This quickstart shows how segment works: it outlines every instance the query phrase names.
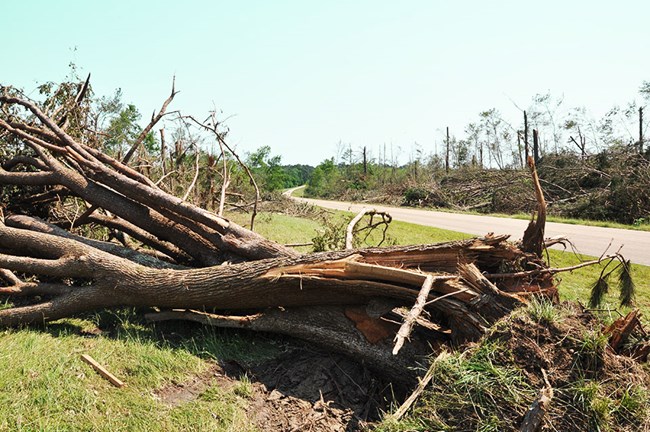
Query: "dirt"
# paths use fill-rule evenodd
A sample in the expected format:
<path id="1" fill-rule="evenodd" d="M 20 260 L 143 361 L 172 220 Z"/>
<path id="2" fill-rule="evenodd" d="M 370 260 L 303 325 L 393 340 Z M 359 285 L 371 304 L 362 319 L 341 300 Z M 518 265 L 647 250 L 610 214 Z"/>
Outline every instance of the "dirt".
<path id="1" fill-rule="evenodd" d="M 184 403 L 190 402 L 196 399 L 211 386 L 218 386 L 226 390 L 232 387 L 236 384 L 236 380 L 226 375 L 223 369 L 218 364 L 214 364 L 202 373 L 194 376 L 186 381 L 178 383 L 173 383 L 160 389 L 154 393 L 155 397 L 168 405 L 172 407 L 178 406 Z"/>
<path id="2" fill-rule="evenodd" d="M 227 389 L 238 384 L 238 380 L 245 374 L 252 382 L 252 390 L 248 398 L 247 416 L 261 430 L 284 431 L 352 431 L 365 430 L 381 417 L 381 413 L 389 411 L 391 402 L 403 401 L 408 389 L 393 388 L 380 377 L 353 360 L 312 347 L 296 345 L 281 356 L 260 364 L 244 365 L 232 361 L 217 365 L 185 382 L 172 385 L 157 391 L 157 398 L 172 406 L 193 401 L 212 385 Z M 495 359 L 495 364 L 514 366 L 521 370 L 531 388 L 540 390 L 545 386 L 542 370 L 546 372 L 550 383 L 554 390 L 554 396 L 542 431 L 573 430 L 592 430 L 587 409 L 578 409 L 574 388 L 580 382 L 597 381 L 601 387 L 601 392 L 614 400 L 619 399 L 622 393 L 634 387 L 650 388 L 650 375 L 646 368 L 628 357 L 616 354 L 609 348 L 593 351 L 585 350 L 583 344 L 587 334 L 599 334 L 603 324 L 595 315 L 576 304 L 564 303 L 562 317 L 552 322 L 534 322 L 526 313 L 517 313 L 497 324 L 486 337 L 504 346 Z M 621 417 L 613 430 L 633 431 L 650 429 L 642 420 Z M 524 413 L 513 407 L 513 412 L 505 414 L 519 425 Z"/>
<path id="3" fill-rule="evenodd" d="M 542 389 L 544 385 L 542 369 L 546 371 L 551 385 L 556 392 L 543 430 L 583 430 L 591 422 L 584 409 L 576 409 L 577 403 L 573 389 L 579 382 L 599 382 L 603 393 L 617 399 L 624 392 L 637 386 L 650 388 L 650 375 L 645 367 L 629 357 L 616 354 L 607 346 L 601 350 L 590 350 L 584 347 L 585 336 L 589 334 L 599 334 L 602 329 L 602 322 L 592 313 L 573 303 L 566 303 L 561 306 L 568 311 L 560 320 L 549 323 L 532 323 L 529 317 L 519 316 L 507 318 L 507 325 L 497 326 L 488 338 L 506 343 L 503 355 L 498 362 L 505 365 L 515 365 L 522 370 L 532 388 Z M 615 419 L 620 427 L 615 430 L 650 430 L 650 424 L 636 424 L 634 419 Z"/>
<path id="4" fill-rule="evenodd" d="M 309 347 L 295 347 L 283 356 L 258 364 L 245 366 L 231 361 L 215 366 L 183 383 L 174 383 L 155 392 L 157 398 L 170 406 L 176 406 L 196 399 L 211 386 L 219 386 L 225 390 L 238 384 L 238 379 L 245 375 L 252 381 L 252 392 L 248 399 L 247 415 L 261 430 L 284 431 L 355 431 L 363 429 L 369 422 L 378 420 L 382 410 L 388 410 L 388 403 L 396 394 L 401 397 L 402 389 L 395 389 L 363 366 L 345 357 Z"/>

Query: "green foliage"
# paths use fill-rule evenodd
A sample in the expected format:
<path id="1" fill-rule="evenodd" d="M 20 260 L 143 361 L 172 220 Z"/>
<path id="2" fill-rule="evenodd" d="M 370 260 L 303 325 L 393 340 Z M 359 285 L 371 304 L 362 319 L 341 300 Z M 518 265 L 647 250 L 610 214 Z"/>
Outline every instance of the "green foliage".
<path id="1" fill-rule="evenodd" d="M 560 320 L 561 316 L 560 312 L 554 303 L 550 299 L 543 297 L 533 297 L 530 301 L 527 307 L 527 310 L 531 318 L 538 323 L 545 325 L 552 324 Z"/>
<path id="2" fill-rule="evenodd" d="M 609 290 L 609 284 L 608 282 L 609 274 L 605 274 L 600 276 L 592 286 L 590 290 L 591 294 L 589 300 L 589 307 L 594 308 L 599 307 L 602 302 L 605 295 Z"/>
<path id="3" fill-rule="evenodd" d="M 299 165 L 284 165 L 283 168 L 285 172 L 285 179 L 283 187 L 286 188 L 290 188 L 295 187 L 306 184 L 310 176 L 314 169 L 315 168 L 309 165 L 297 164 Z"/>
<path id="4" fill-rule="evenodd" d="M 259 186 L 262 191 L 271 192 L 298 186 L 306 183 L 314 167 L 307 165 L 282 165 L 280 155 L 272 156 L 270 146 L 263 146 L 247 155 L 246 163 L 253 174 Z"/>
<path id="5" fill-rule="evenodd" d="M 409 187 L 404 193 L 404 203 L 409 206 L 418 205 L 427 200 L 429 193 L 427 190 L 421 187 Z"/>
<path id="6" fill-rule="evenodd" d="M 346 228 L 351 218 L 333 217 L 326 217 L 321 218 L 321 221 L 323 228 L 318 230 L 318 234 L 312 239 L 314 252 L 319 252 L 335 250 L 343 250 L 345 247 L 345 238 Z"/>
<path id="7" fill-rule="evenodd" d="M 106 150 L 110 153 L 122 152 L 128 150 L 131 144 L 140 133 L 140 128 L 137 122 L 139 121 L 141 116 L 134 104 L 129 104 L 125 107 L 120 107 L 119 112 L 110 121 L 106 131 L 108 136 L 104 142 Z"/>
<path id="8" fill-rule="evenodd" d="M 598 278 L 591 288 L 591 292 L 589 302 L 589 307 L 594 308 L 599 307 L 605 296 L 609 291 L 609 278 L 611 274 L 618 270 L 618 275 L 619 299 L 621 306 L 632 306 L 636 291 L 636 285 L 632 278 L 632 265 L 630 261 L 625 259 L 618 254 L 615 258 L 610 258 L 602 269 Z M 607 268 L 615 261 L 619 263 L 611 271 Z"/>
<path id="9" fill-rule="evenodd" d="M 307 187 L 305 191 L 305 195 L 308 196 L 331 197 L 338 192 L 337 186 L 341 176 L 339 169 L 334 163 L 334 159 L 327 159 L 317 166 L 313 171 L 307 183 Z"/>
<path id="10" fill-rule="evenodd" d="M 268 191 L 275 191 L 283 188 L 286 181 L 286 174 L 281 165 L 281 156 L 271 156 L 271 150 L 269 146 L 263 146 L 248 155 L 246 163 L 256 179 L 261 190 Z"/>
<path id="11" fill-rule="evenodd" d="M 622 260 L 621 264 L 619 268 L 619 272 L 618 276 L 620 289 L 620 295 L 619 299 L 622 306 L 632 306 L 635 294 L 635 284 L 632 277 L 632 269 L 630 260 Z"/>

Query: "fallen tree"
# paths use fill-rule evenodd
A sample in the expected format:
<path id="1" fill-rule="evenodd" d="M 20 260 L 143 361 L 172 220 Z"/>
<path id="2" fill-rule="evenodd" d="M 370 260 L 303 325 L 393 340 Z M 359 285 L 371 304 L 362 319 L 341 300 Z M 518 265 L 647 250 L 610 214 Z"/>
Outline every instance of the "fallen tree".
<path id="1" fill-rule="evenodd" d="M 348 354 L 398 379 L 408 379 L 407 369 L 441 343 L 459 344 L 479 338 L 491 324 L 535 293 L 556 296 L 552 272 L 540 258 L 544 218 L 539 216 L 537 229 L 529 230 L 536 239 L 524 239 L 526 251 L 507 241 L 507 236 L 492 235 L 459 242 L 327 252 L 302 255 L 163 190 L 157 183 L 126 163 L 145 136 L 163 116 L 174 92 L 134 143 L 123 162 L 101 151 L 101 134 L 88 132 L 88 109 L 82 103 L 87 81 L 75 96 L 43 107 L 5 86 L 0 97 L 0 145 L 16 150 L 1 162 L 0 183 L 6 187 L 39 187 L 39 201 L 60 203 L 70 199 L 84 208 L 78 217 L 46 221 L 19 212 L 29 213 L 29 205 L 8 205 L 0 227 L 0 277 L 4 282 L 0 294 L 21 299 L 18 305 L 0 311 L 0 326 L 39 324 L 92 310 L 121 306 L 153 307 L 149 320 L 186 319 L 214 325 L 289 334 Z M 88 223 L 127 233 L 135 240 L 122 245 L 83 238 L 69 231 Z M 220 141 L 224 140 L 215 124 L 212 130 Z M 22 202 L 34 203 L 34 195 Z"/>

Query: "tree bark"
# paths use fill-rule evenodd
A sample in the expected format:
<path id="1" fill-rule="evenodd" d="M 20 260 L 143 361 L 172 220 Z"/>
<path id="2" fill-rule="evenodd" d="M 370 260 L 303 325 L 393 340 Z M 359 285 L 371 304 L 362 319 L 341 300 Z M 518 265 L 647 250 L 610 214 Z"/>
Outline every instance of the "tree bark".
<path id="1" fill-rule="evenodd" d="M 83 278 L 91 282 L 80 286 L 60 286 L 61 294 L 45 302 L 0 311 L 0 325 L 7 326 L 48 321 L 95 309 L 125 305 L 199 309 L 244 310 L 280 307 L 287 308 L 320 305 L 360 305 L 376 298 L 391 298 L 406 306 L 416 300 L 421 285 L 428 274 L 433 276 L 434 281 L 429 300 L 466 288 L 464 292 L 430 303 L 430 310 L 451 333 L 451 339 L 460 342 L 477 338 L 495 317 L 492 307 L 475 307 L 485 295 L 469 277 L 456 274 L 459 259 L 474 263 L 487 271 L 495 271 L 504 259 L 525 256 L 501 237 L 414 247 L 373 248 L 364 250 L 320 253 L 293 258 L 276 258 L 236 264 L 183 270 L 153 268 L 144 266 L 71 239 L 2 225 L 0 229 L 0 267 L 13 271 L 60 278 Z M 41 288 L 52 295 L 51 287 L 45 284 L 26 287 L 19 285 L 0 290 L 14 294 L 38 295 Z M 513 298 L 509 293 L 490 293 L 505 298 Z"/>
<path id="2" fill-rule="evenodd" d="M 302 255 L 160 189 L 151 179 L 71 135 L 30 101 L 7 94 L 0 95 L 0 129 L 16 145 L 25 144 L 36 156 L 18 157 L 0 167 L 0 185 L 43 186 L 52 196 L 63 195 L 87 202 L 87 209 L 80 220 L 75 218 L 59 225 L 70 228 L 86 223 L 98 223 L 127 233 L 157 252 L 144 253 L 110 243 L 82 238 L 43 220 L 12 214 L 0 222 L 0 295 L 22 297 L 20 305 L 0 310 L 0 327 L 44 323 L 88 311 L 120 306 L 156 307 L 160 312 L 149 317 L 153 320 L 188 319 L 209 324 L 287 334 L 330 347 L 367 362 L 397 378 L 411 376 L 408 369 L 442 343 L 460 344 L 479 338 L 492 323 L 526 300 L 528 293 L 552 291 L 554 286 L 551 272 L 530 273 L 545 267 L 540 258 L 507 242 L 507 236 L 493 236 L 431 245 L 360 249 Z M 164 113 L 175 90 L 135 143 L 133 151 Z M 408 337 L 411 342 L 390 352 L 403 318 L 407 318 L 398 339 L 400 347 Z M 505 267 L 526 276 L 510 277 L 502 273 Z M 226 145 L 215 126 L 218 142 Z"/>

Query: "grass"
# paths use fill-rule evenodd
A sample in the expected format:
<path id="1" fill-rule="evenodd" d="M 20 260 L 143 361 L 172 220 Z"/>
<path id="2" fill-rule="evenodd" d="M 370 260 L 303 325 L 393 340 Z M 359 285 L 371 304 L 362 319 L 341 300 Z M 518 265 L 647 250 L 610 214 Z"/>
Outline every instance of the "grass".
<path id="1" fill-rule="evenodd" d="M 463 424 L 470 430 L 485 431 L 501 431 L 508 425 L 514 424 L 513 412 L 525 412 L 529 400 L 537 393 L 526 381 L 525 376 L 516 368 L 497 364 L 494 359 L 505 349 L 499 344 L 491 341 L 482 343 L 468 355 L 464 353 L 442 353 L 432 363 L 433 376 L 430 386 L 424 394 L 424 401 L 403 422 L 388 421 L 381 424 L 377 430 L 382 432 L 405 431 L 455 430 L 452 425 Z"/>
<path id="2" fill-rule="evenodd" d="M 65 320 L 49 325 L 43 330 L 27 329 L 7 330 L 0 333 L 0 430 L 15 431 L 56 431 L 63 430 L 126 431 L 210 430 L 227 431 L 254 430 L 246 414 L 246 383 L 228 390 L 212 387 L 208 389 L 195 400 L 176 406 L 170 406 L 156 396 L 156 391 L 174 383 L 182 383 L 208 369 L 215 359 L 236 359 L 243 362 L 262 357 L 274 357 L 281 348 L 271 340 L 201 327 L 176 343 L 165 340 L 153 326 L 138 321 L 133 311 L 128 309 L 112 313 Z M 127 384 L 124 388 L 115 388 L 81 360 L 80 354 L 89 354 Z M 89 337 L 85 332 L 98 324 L 111 328 L 111 334 Z"/>
<path id="3" fill-rule="evenodd" d="M 552 222 L 576 225 L 594 226 L 601 227 L 645 231 L 650 231 L 650 223 L 645 220 L 635 224 L 626 224 L 610 221 L 602 221 L 574 218 L 567 218 L 551 215 L 547 215 L 547 221 Z M 508 215 L 504 214 L 490 214 L 490 216 L 530 220 L 530 214 L 519 213 L 521 214 Z"/>
<path id="4" fill-rule="evenodd" d="M 527 310 L 530 316 L 535 322 L 546 325 L 555 323 L 562 319 L 559 309 L 555 307 L 552 301 L 545 298 L 533 298 L 529 304 Z"/>
<path id="5" fill-rule="evenodd" d="M 300 187 L 294 190 L 294 191 L 292 194 L 292 196 L 299 197 L 304 197 L 304 194 L 306 189 L 306 185 L 304 185 Z"/>
<path id="6" fill-rule="evenodd" d="M 607 337 L 602 334 L 598 326 L 575 318 L 575 311 L 569 304 L 532 303 L 500 321 L 484 338 L 463 352 L 441 353 L 432 363 L 433 378 L 409 414 L 399 422 L 389 416 L 375 429 L 382 432 L 425 431 L 517 431 L 523 414 L 538 395 L 538 391 L 544 384 L 540 365 L 530 358 L 530 354 L 537 351 L 553 362 L 547 374 L 555 391 L 547 417 L 553 420 L 553 430 L 646 430 L 650 413 L 649 386 L 627 365 L 612 361 L 605 367 L 604 359 Z M 555 324 L 545 323 L 544 317 L 554 319 Z"/>

